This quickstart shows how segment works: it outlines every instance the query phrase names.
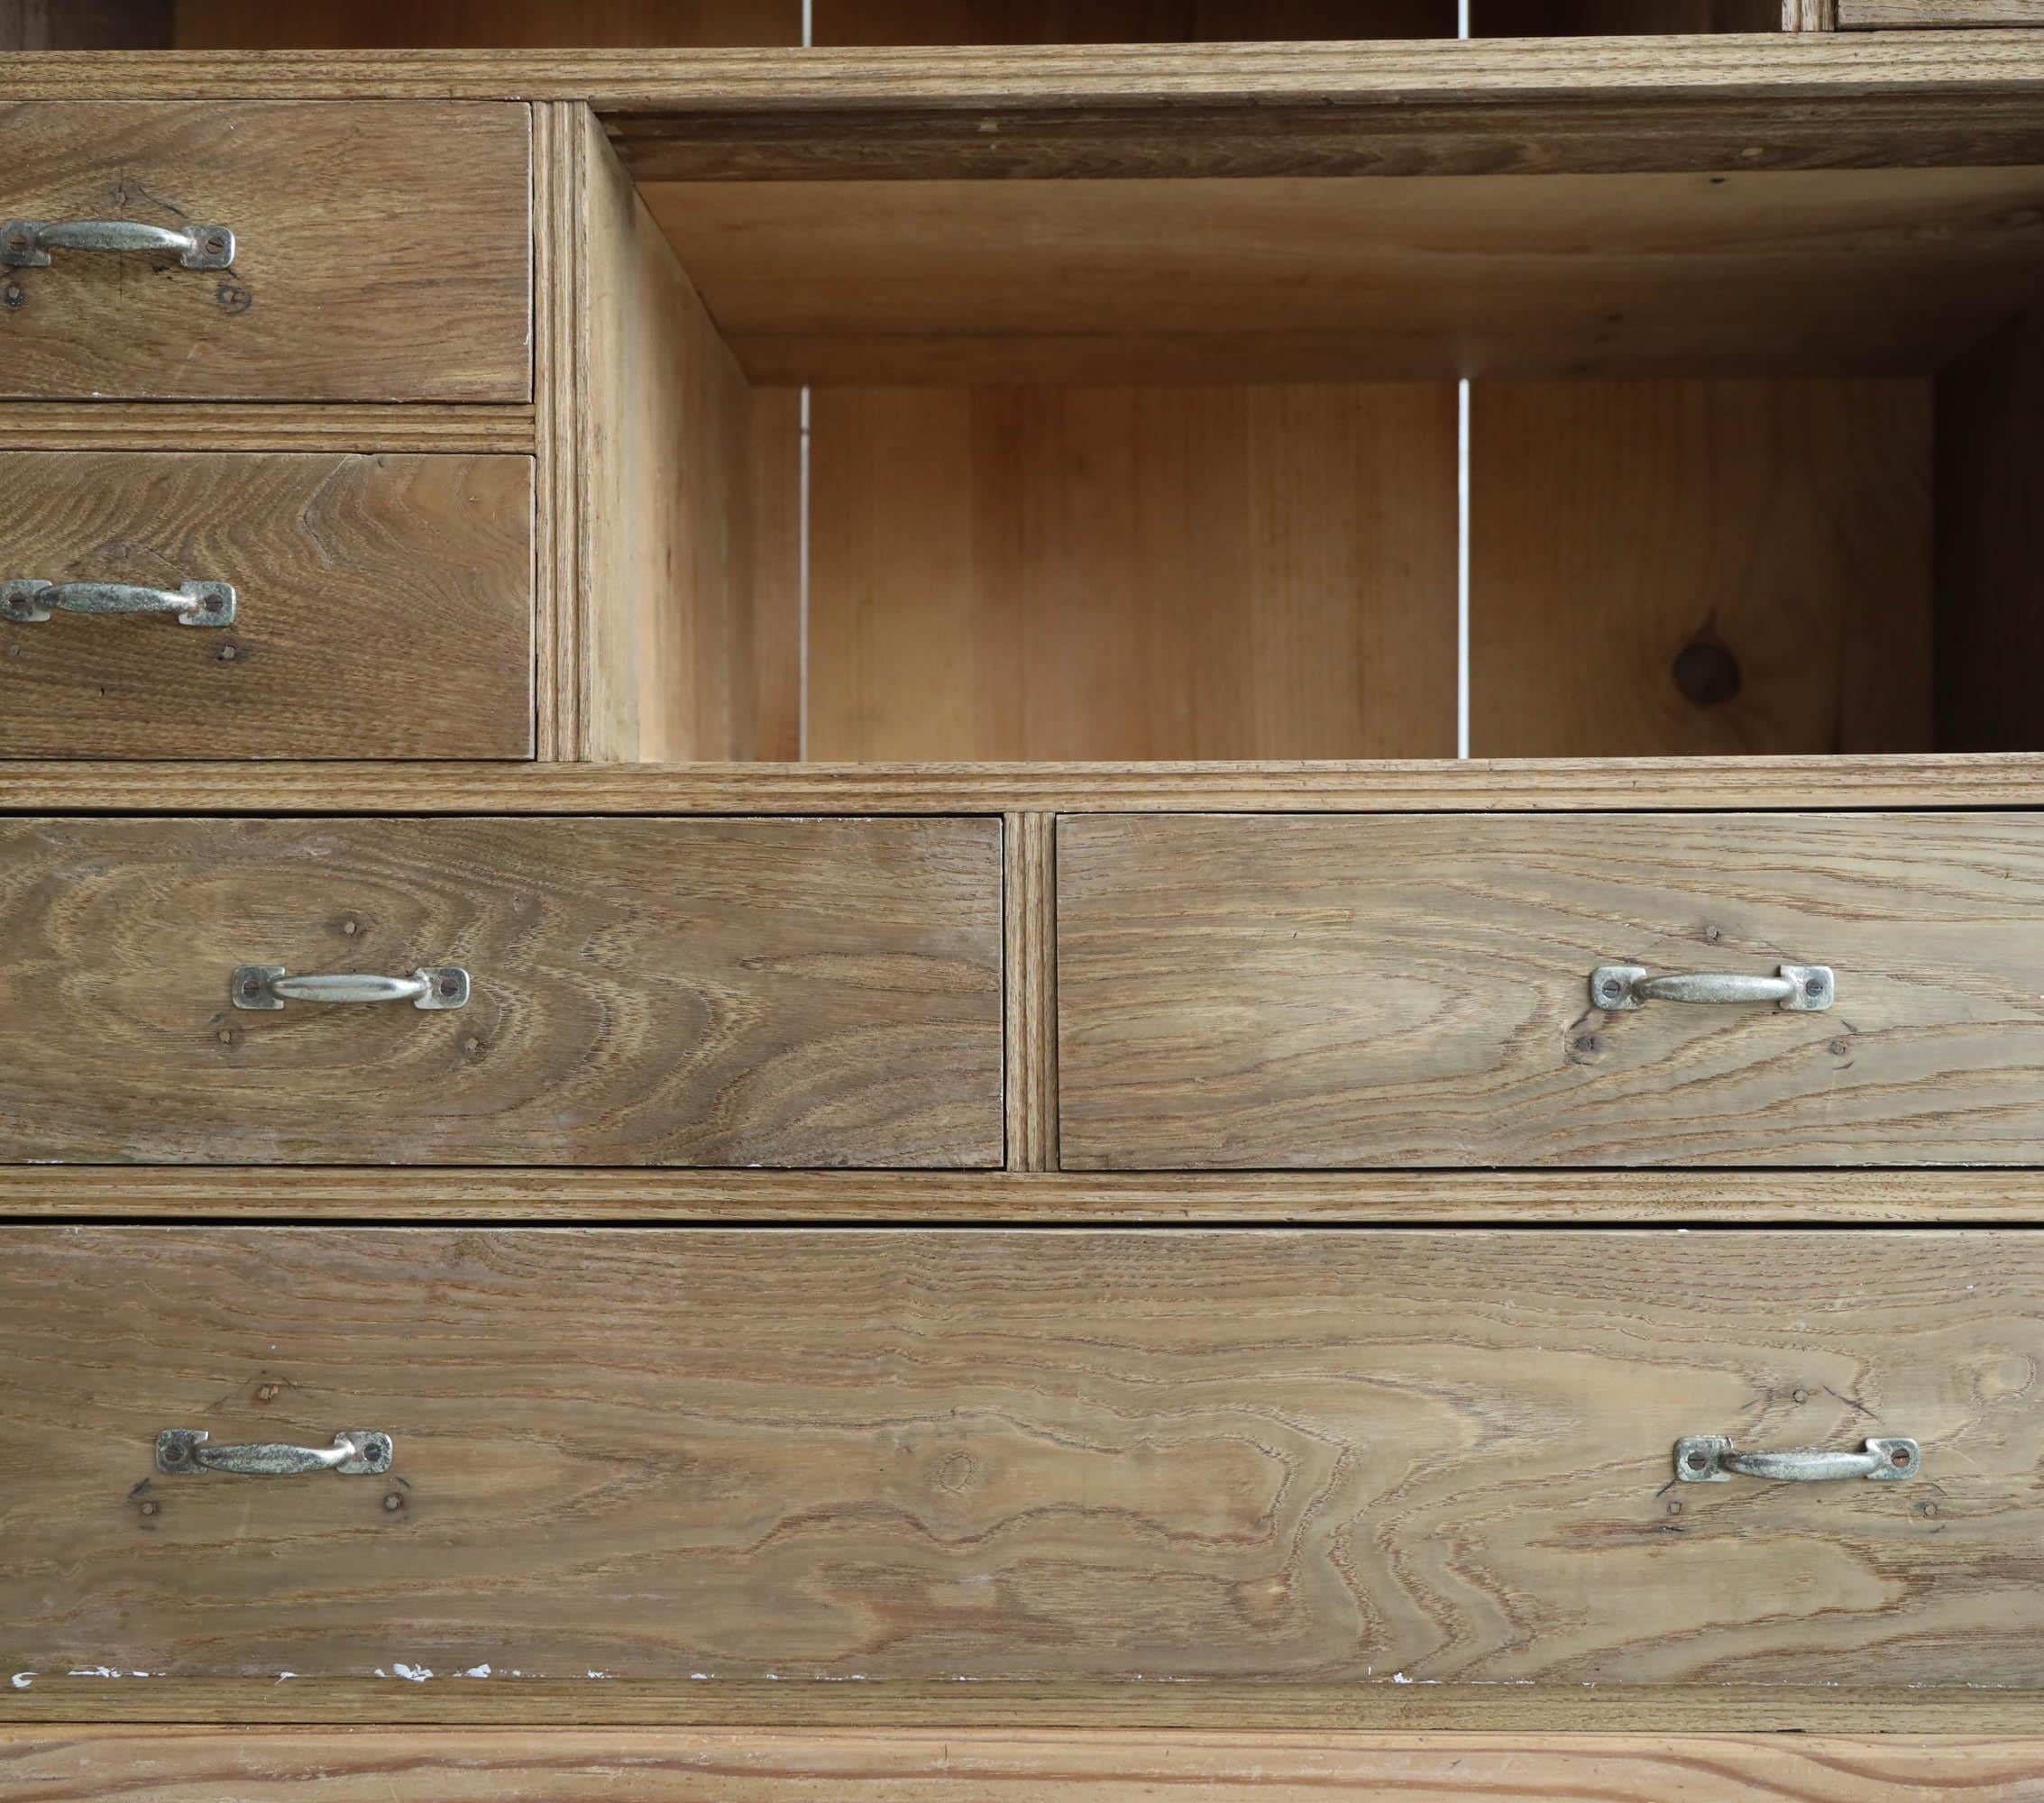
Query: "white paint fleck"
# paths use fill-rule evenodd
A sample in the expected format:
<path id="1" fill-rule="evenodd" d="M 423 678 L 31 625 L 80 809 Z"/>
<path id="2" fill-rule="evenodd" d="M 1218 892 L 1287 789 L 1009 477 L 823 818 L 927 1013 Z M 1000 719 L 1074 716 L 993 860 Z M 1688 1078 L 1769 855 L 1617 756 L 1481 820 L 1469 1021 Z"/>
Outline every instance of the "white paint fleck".
<path id="1" fill-rule="evenodd" d="M 297 1672 L 287 1670 L 283 1670 L 279 1672 L 276 1681 L 280 1683 L 299 1677 Z"/>
<path id="2" fill-rule="evenodd" d="M 472 1679 L 489 1679 L 492 1674 L 491 1668 L 487 1662 L 466 1670 L 460 1675 Z"/>
<path id="3" fill-rule="evenodd" d="M 585 1675 L 588 1679 L 595 1680 L 611 1679 L 614 1675 L 607 1671 L 591 1669 L 587 1670 Z"/>
<path id="4" fill-rule="evenodd" d="M 151 1674 L 142 1670 L 124 1672 L 117 1669 L 105 1666 L 69 1669 L 68 1675 L 76 1678 L 119 1679 L 124 1677 L 146 1678 Z"/>
<path id="5" fill-rule="evenodd" d="M 394 1662 L 392 1670 L 399 1678 L 414 1682 L 423 1683 L 432 1679 L 435 1674 L 430 1668 L 410 1666 L 401 1662 Z"/>
<path id="6" fill-rule="evenodd" d="M 36 1674 L 32 1671 L 17 1671 L 12 1675 L 11 1683 L 13 1688 L 25 1690 L 31 1687 Z"/>
<path id="7" fill-rule="evenodd" d="M 380 1679 L 387 1679 L 389 1675 L 388 1671 L 381 1668 L 375 1669 L 375 1675 Z"/>

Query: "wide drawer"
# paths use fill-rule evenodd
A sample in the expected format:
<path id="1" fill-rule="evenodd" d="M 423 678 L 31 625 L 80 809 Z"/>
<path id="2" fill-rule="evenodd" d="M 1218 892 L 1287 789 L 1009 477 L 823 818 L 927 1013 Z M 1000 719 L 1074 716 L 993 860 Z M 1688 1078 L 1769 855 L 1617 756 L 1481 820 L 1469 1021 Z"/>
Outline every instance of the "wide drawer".
<path id="1" fill-rule="evenodd" d="M 1622 1165 L 2033 1164 L 2044 1149 L 2044 816 L 1984 813 L 1066 818 L 1057 836 L 1057 947 L 1061 1158 L 1068 1168 Z M 1607 965 L 1661 977 L 1721 975 L 1783 984 L 1783 966 L 1829 969 L 1828 1006 L 1802 1012 L 1774 1002 L 1642 999 L 1628 978 L 1621 1009 L 1600 1006 L 1590 978 Z"/>
<path id="2" fill-rule="evenodd" d="M 513 102 L 29 102 L 0 106 L 9 168 L 0 181 L 0 217 L 14 226 L 0 242 L 0 259 L 48 254 L 47 265 L 0 269 L 0 395 L 15 398 L 524 401 L 532 396 L 530 109 Z M 230 267 L 186 267 L 183 249 L 133 251 L 44 244 L 31 227 L 83 223 L 232 233 Z M 199 262 L 219 260 L 194 241 Z"/>
<path id="3" fill-rule="evenodd" d="M 0 1062 L 15 1072 L 0 1118 L 0 1159 L 210 1163 L 989 1166 L 1003 1157 L 1000 828 L 998 819 L 28 819 L 0 821 L 0 912 L 9 929 L 0 975 Z M 471 991 L 461 1007 L 289 997 L 243 969 L 394 978 L 460 969 Z"/>
<path id="4" fill-rule="evenodd" d="M 1550 1688 L 1562 1702 L 1590 1685 L 2033 1686 L 2043 1683 L 2044 1236 L 2029 1232 L 653 1231 L 19 1228 L 0 1241 L 0 1670 L 255 1678 L 741 1679 L 1269 1680 L 1358 1687 L 1443 1680 Z M 1676 1441 L 1709 1434 L 1745 1453 L 1861 1450 L 1871 1435 L 1918 1442 L 1911 1476 L 1677 1482 Z M 189 1468 L 195 1456 L 245 1466 L 250 1445 L 328 1450 L 340 1432 L 390 1436 L 389 1470 L 284 1476 Z M 197 1450 L 155 1451 L 174 1429 L 210 1435 Z"/>
<path id="5" fill-rule="evenodd" d="M 367 455 L 0 452 L 0 581 L 124 586 L 151 606 L 188 582 L 226 583 L 235 591 L 229 622 L 180 630 L 174 616 L 104 617 L 37 605 L 47 618 L 26 624 L 0 613 L 0 755 L 132 757 L 529 757 L 534 746 L 533 461 L 521 455 Z"/>

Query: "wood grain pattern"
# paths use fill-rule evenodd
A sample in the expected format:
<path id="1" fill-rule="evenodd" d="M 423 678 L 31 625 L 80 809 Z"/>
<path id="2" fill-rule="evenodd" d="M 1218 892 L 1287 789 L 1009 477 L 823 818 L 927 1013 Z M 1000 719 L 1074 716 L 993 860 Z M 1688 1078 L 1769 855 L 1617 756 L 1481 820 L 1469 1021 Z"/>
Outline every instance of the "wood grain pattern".
<path id="1" fill-rule="evenodd" d="M 1058 849 L 1060 1142 L 1067 1168 L 1627 1165 L 2030 1164 L 2044 1157 L 2044 952 L 2033 926 L 2044 892 L 2044 832 L 2030 815 L 1599 817 L 1586 820 L 1092 818 L 1060 820 Z M 1589 973 L 1612 961 L 1668 971 L 1774 972 L 1784 961 L 1834 966 L 1838 1002 L 1827 1012 L 1654 1003 L 1623 1014 L 1590 1007 Z"/>
<path id="2" fill-rule="evenodd" d="M 993 1680 L 1139 1688 L 1168 1679 L 1401 1687 L 1438 1679 L 1545 1690 L 1558 1711 L 1586 1686 L 2036 1686 L 2044 1681 L 2044 1582 L 2036 1571 L 2044 1239 L 2031 1233 L 755 1232 L 21 1229 L 0 1275 L 0 1567 L 10 1598 L 0 1668 L 41 1674 L 103 1665 L 174 1677 L 353 1679 L 421 1670 L 658 1681 Z M 1731 1483 L 1671 1492 L 1674 1439 L 1716 1430 L 1760 1446 L 1852 1443 L 1882 1426 L 1923 1442 L 1924 1478 L 1906 1485 Z M 151 1476 L 149 1446 L 163 1425 L 205 1425 L 216 1438 L 325 1438 L 342 1423 L 379 1423 L 398 1449 L 390 1479 L 294 1481 Z"/>
<path id="3" fill-rule="evenodd" d="M 0 831 L 0 884 L 13 934 L 0 1045 L 30 1066 L 0 1124 L 0 1154 L 11 1160 L 234 1163 L 999 1165 L 1002 1120 L 998 821 L 193 820 L 14 820 Z M 421 965 L 464 965 L 476 993 L 461 1011 L 291 1004 L 273 1013 L 229 1007 L 228 975 L 248 963 L 407 974 Z"/>
<path id="4" fill-rule="evenodd" d="M 1839 29 L 1936 29 L 2044 26 L 2044 0 L 1836 0 Z"/>
<path id="5" fill-rule="evenodd" d="M 92 1803 L 116 1795 L 125 1803 L 334 1803 L 374 1793 L 390 1803 L 563 1803 L 600 1796 L 619 1803 L 778 1803 L 808 1790 L 853 1803 L 982 1803 L 992 1795 L 1018 1803 L 1153 1803 L 1159 1794 L 1274 1803 L 1374 1803 L 1389 1798 L 1564 1799 L 1590 1796 L 1612 1803 L 1921 1803 L 1942 1797 L 1975 1803 L 2032 1803 L 2044 1795 L 2044 1748 L 2033 1740 L 1909 1736 L 1300 1735 L 1199 1731 L 1166 1734 L 1053 1730 L 959 1736 L 931 1730 L 791 1734 L 590 1731 L 576 1733 L 284 1732 L 223 1735 L 181 1729 L 0 1730 L 0 1794 L 46 1803 Z"/>
<path id="6" fill-rule="evenodd" d="M 2039 307 L 2003 329 L 1943 373 L 1936 386 L 1937 644 L 1937 743 L 1959 750 L 2044 746 L 2044 698 L 2030 677 L 2044 657 L 2044 524 L 2036 501 L 2044 480 L 2044 307 Z"/>
<path id="7" fill-rule="evenodd" d="M 1471 750 L 1490 756 L 1699 753 L 1916 751 L 1931 747 L 1932 523 L 1930 392 L 1928 382 L 1482 383 L 1471 402 Z"/>
<path id="8" fill-rule="evenodd" d="M 527 457 L 156 453 L 0 451 L 0 489 L 9 499 L 5 573 L 52 581 L 110 581 L 174 589 L 186 580 L 230 581 L 237 590 L 237 618 L 228 628 L 182 630 L 167 621 L 55 616 L 44 624 L 0 627 L 0 755 L 11 756 L 351 757 L 524 758 L 533 754 L 532 466 Z"/>
<path id="9" fill-rule="evenodd" d="M 1595 1226 L 1769 1223 L 2044 1226 L 2044 1172 L 2021 1170 L 1504 1172 L 1482 1171 L 1205 1173 L 918 1172 L 538 1169 L 0 1167 L 0 1216 L 89 1221 L 515 1221 L 547 1223 L 818 1222 L 1233 1223 L 1337 1222 L 1390 1226 L 1557 1222 Z"/>
<path id="10" fill-rule="evenodd" d="M 902 45 L 1131 43 L 1341 41 L 1406 37 L 1453 37 L 1456 29 L 1453 0 L 818 0 L 813 8 L 813 42 L 823 47 Z"/>
<path id="11" fill-rule="evenodd" d="M 889 814 L 1311 812 L 1571 813 L 1600 810 L 2022 808 L 2044 807 L 2044 753 L 1838 755 L 1124 764 L 714 764 L 620 768 L 598 765 L 333 763 L 219 764 L 202 770 L 174 763 L 18 762 L 9 767 L 0 813 L 249 811 L 324 814 Z"/>
<path id="12" fill-rule="evenodd" d="M 297 0 L 287 9 L 261 0 L 176 0 L 176 47 L 181 50 L 235 49 L 543 48 L 795 44 L 801 42 L 801 0 L 576 0 L 569 6 L 557 0 Z"/>
<path id="13" fill-rule="evenodd" d="M 1783 0 L 1782 29 L 1788 32 L 1831 32 L 1838 29 L 1838 0 Z"/>
<path id="14" fill-rule="evenodd" d="M 568 154 L 584 160 L 577 185 L 582 206 L 574 252 L 587 261 L 575 322 L 575 450 L 582 701 L 580 756 L 594 760 L 744 759 L 753 752 L 753 572 L 751 409 L 747 384 L 587 109 L 578 109 L 569 123 Z"/>
<path id="15" fill-rule="evenodd" d="M 227 274 L 181 270 L 173 260 L 57 252 L 50 267 L 7 271 L 13 301 L 0 312 L 1 391 L 11 397 L 524 402 L 531 398 L 529 117 L 525 106 L 449 103 L 304 107 L 287 102 L 181 104 L 15 104 L 0 111 L 11 155 L 8 204 L 14 216 L 41 220 L 130 218 L 158 224 L 194 220 L 232 227 L 237 236 L 236 264 Z"/>
<path id="16" fill-rule="evenodd" d="M 2034 168 L 1746 172 L 1736 159 L 1732 173 L 1206 180 L 646 182 L 643 193 L 754 380 L 844 384 L 1167 381 L 1337 381 L 1470 375 L 1928 372 L 2044 289 L 2044 171 Z"/>
<path id="17" fill-rule="evenodd" d="M 243 403 L 230 409 L 196 402 L 0 402 L 0 443 L 11 450 L 70 450 L 195 452 L 503 453 L 530 454 L 536 446 L 533 409 L 523 406 L 330 405 L 313 407 L 287 404 Z"/>
<path id="18" fill-rule="evenodd" d="M 1006 1034 L 1007 1169 L 1021 1172 L 1046 1172 L 1057 1168 L 1057 1108 L 1055 962 L 1055 818 L 1042 814 L 1011 814 L 1004 820 Z"/>
<path id="19" fill-rule="evenodd" d="M 166 48 L 170 41 L 171 0 L 0 0 L 0 51 L 60 50 L 153 50 Z"/>
<path id="20" fill-rule="evenodd" d="M 1454 407 L 1449 388 L 1358 388 L 822 392 L 813 396 L 808 755 L 820 760 L 1322 756 L 1453 751 Z"/>

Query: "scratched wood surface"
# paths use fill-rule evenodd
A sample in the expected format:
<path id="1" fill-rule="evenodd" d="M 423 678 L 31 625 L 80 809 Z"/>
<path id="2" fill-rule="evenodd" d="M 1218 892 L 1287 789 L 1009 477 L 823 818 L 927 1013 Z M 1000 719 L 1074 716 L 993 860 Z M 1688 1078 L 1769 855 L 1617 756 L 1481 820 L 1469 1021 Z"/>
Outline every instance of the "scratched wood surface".
<path id="1" fill-rule="evenodd" d="M 0 270 L 0 393 L 8 397 L 527 402 L 531 395 L 530 123 L 525 105 L 441 102 L 295 105 L 289 102 L 147 103 L 81 100 L 0 105 L 0 133 L 9 148 L 5 216 L 31 220 L 129 219 L 157 225 L 221 224 L 236 233 L 235 264 L 228 272 L 184 270 L 173 257 L 54 251 L 50 267 Z"/>
<path id="2" fill-rule="evenodd" d="M 1314 1735 L 1190 1731 L 1172 1734 L 1055 1730 L 958 1734 L 930 1730 L 824 1733 L 283 1731 L 227 1734 L 179 1729 L 0 1730 L 0 1797 L 36 1803 L 351 1803 L 369 1796 L 397 1803 L 784 1803 L 792 1797 L 849 1803 L 1153 1803 L 1160 1796 L 1277 1803 L 1369 1803 L 1403 1798 L 1659 1803 L 1914 1803 L 1948 1797 L 1969 1803 L 2033 1803 L 2044 1795 L 2044 1742 L 1957 1736 L 1429 1734 Z"/>
<path id="3" fill-rule="evenodd" d="M 44 624 L 0 626 L 0 755 L 18 756 L 526 757 L 533 751 L 532 460 L 519 456 L 145 453 L 0 452 L 0 490 L 8 499 L 3 574 L 59 581 L 106 581 L 173 589 L 188 580 L 228 581 L 237 590 L 237 618 L 227 628 L 182 629 L 165 619 L 96 618 L 56 614 Z"/>
<path id="4" fill-rule="evenodd" d="M 997 1166 L 1003 1145 L 999 820 L 297 820 L 13 819 L 0 832 L 0 904 L 11 924 L 0 1055 L 22 1073 L 0 1126 L 0 1158 L 96 1162 Z M 232 1008 L 229 975 L 241 964 L 408 975 L 420 965 L 460 964 L 471 971 L 474 996 L 458 1011 L 291 1003 L 273 1013 Z"/>
<path id="5" fill-rule="evenodd" d="M 1060 1144 L 1065 1169 L 1352 1166 L 2030 1164 L 2044 1157 L 2044 822 L 2026 813 L 1592 817 L 1572 820 L 1106 816 L 1061 820 L 1058 853 Z M 1783 962 L 1832 966 L 1838 999 L 1826 1012 L 1654 1002 L 1623 1013 L 1591 1007 L 1587 980 L 1599 964 L 1772 975 Z"/>
<path id="6" fill-rule="evenodd" d="M 0 1271 L 0 1670 L 44 1674 L 104 1668 L 181 1678 L 371 1679 L 461 1690 L 475 1668 L 536 1679 L 729 1680 L 1040 1679 L 1115 1689 L 1178 1679 L 1402 1688 L 1440 1679 L 1569 1697 L 1587 1685 L 2035 1686 L 2044 1680 L 2040 1367 L 2044 1355 L 2044 1238 L 2031 1232 L 830 1231 L 22 1228 Z M 1884 1430 L 1922 1441 L 1919 1481 L 1672 1486 L 1674 1440 L 1716 1431 L 1755 1447 L 1844 1446 Z M 391 1432 L 397 1458 L 388 1478 L 155 1476 L 152 1441 L 168 1426 L 314 1445 L 353 1425 Z"/>

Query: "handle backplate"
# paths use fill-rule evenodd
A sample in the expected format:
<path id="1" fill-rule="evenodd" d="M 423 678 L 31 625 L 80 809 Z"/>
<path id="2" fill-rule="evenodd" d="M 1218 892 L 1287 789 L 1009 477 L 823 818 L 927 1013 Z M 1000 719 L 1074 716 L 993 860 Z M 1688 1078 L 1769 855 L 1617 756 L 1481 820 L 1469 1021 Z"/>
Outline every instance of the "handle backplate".
<path id="1" fill-rule="evenodd" d="M 1725 1482 L 1735 1474 L 1775 1481 L 1823 1481 L 1846 1478 L 1895 1482 L 1916 1476 L 1921 1466 L 1920 1448 L 1914 1439 L 1889 1436 L 1868 1438 L 1860 1451 L 1824 1449 L 1740 1452 L 1725 1435 L 1685 1436 L 1675 1446 L 1675 1476 L 1682 1482 Z"/>

